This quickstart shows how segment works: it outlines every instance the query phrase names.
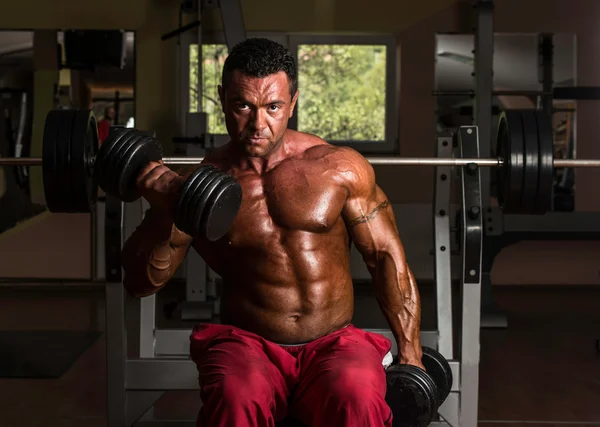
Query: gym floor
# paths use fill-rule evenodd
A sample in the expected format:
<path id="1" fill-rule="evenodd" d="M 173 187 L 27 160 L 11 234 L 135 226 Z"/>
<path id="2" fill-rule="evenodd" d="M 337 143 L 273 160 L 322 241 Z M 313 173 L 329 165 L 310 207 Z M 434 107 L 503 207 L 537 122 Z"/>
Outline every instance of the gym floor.
<path id="1" fill-rule="evenodd" d="M 498 304 L 509 315 L 509 328 L 504 330 L 483 330 L 481 337 L 480 404 L 480 426 L 527 426 L 534 424 L 565 426 L 586 424 L 600 426 L 600 353 L 596 352 L 596 340 L 600 335 L 600 312 L 597 308 L 600 289 L 593 287 L 536 287 L 498 287 L 495 293 Z M 105 338 L 103 334 L 75 363 L 63 376 L 57 379 L 0 379 L 1 425 L 25 427 L 102 427 L 106 426 L 105 405 L 106 390 L 105 367 Z M 0 292 L 0 327 L 4 330 L 91 330 L 103 327 L 102 290 L 52 292 L 9 290 L 2 288 Z M 194 418 L 199 407 L 196 392 L 168 392 L 156 405 L 156 416 L 172 419 Z M 377 305 L 367 290 L 357 290 L 355 324 L 364 327 L 382 327 L 380 317 L 372 315 Z M 425 287 L 421 290 L 423 303 L 423 326 L 426 330 L 434 325 L 433 288 Z"/>

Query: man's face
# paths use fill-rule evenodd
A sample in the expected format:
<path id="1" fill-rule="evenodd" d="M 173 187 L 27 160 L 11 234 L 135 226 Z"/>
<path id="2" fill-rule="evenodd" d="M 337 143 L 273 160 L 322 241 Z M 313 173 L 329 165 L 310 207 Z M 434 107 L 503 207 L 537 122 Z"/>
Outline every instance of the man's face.
<path id="1" fill-rule="evenodd" d="M 115 115 L 115 110 L 111 107 L 107 109 L 107 117 L 111 119 L 114 119 Z"/>
<path id="2" fill-rule="evenodd" d="M 262 157 L 267 155 L 280 143 L 287 128 L 289 118 L 291 117 L 298 97 L 298 91 L 292 99 L 288 78 L 284 71 L 262 78 L 250 77 L 236 70 L 232 75 L 226 90 L 219 86 L 219 93 L 226 121 L 226 126 L 233 143 L 241 146 L 250 157 Z"/>

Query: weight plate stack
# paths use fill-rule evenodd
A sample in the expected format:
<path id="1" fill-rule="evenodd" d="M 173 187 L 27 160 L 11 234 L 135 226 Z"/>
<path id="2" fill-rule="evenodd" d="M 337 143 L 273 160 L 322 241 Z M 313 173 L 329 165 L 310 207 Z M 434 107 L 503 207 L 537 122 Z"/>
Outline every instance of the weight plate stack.
<path id="1" fill-rule="evenodd" d="M 47 208 L 53 213 L 67 213 L 90 212 L 95 205 L 98 190 L 90 176 L 90 157 L 96 152 L 98 145 L 96 123 L 91 111 L 65 110 L 51 110 L 46 117 L 43 140 L 42 157 L 42 169 L 44 190 Z"/>
<path id="2" fill-rule="evenodd" d="M 175 225 L 181 230 L 194 237 L 201 236 L 210 241 L 217 240 L 224 236 L 231 226 L 239 210 L 241 203 L 241 187 L 234 177 L 217 169 L 211 165 L 202 165 L 192 173 L 183 185 L 175 216 Z"/>
<path id="3" fill-rule="evenodd" d="M 90 212 L 94 210 L 97 198 L 97 192 L 98 188 L 91 175 L 91 163 L 98 152 L 99 144 L 96 120 L 91 110 L 76 111 L 73 128 L 73 136 L 71 140 L 71 179 L 73 194 L 72 206 L 75 212 Z"/>
<path id="4" fill-rule="evenodd" d="M 394 416 L 392 423 L 393 427 L 425 427 L 429 425 L 437 413 L 438 408 L 437 403 L 437 398 L 438 392 L 435 384 L 429 374 L 417 367 L 412 365 L 392 365 L 386 370 L 387 384 L 386 401 L 390 407 Z"/>
<path id="5" fill-rule="evenodd" d="M 438 395 L 438 405 L 446 400 L 450 392 L 453 381 L 453 377 L 451 368 L 445 357 L 435 350 L 424 345 L 422 348 L 423 355 L 422 362 L 427 372 L 433 379 L 437 387 Z"/>
<path id="6" fill-rule="evenodd" d="M 118 196 L 118 178 L 116 175 L 118 172 L 118 163 L 121 158 L 119 154 L 123 149 L 129 147 L 131 141 L 136 135 L 132 129 L 119 128 L 111 131 L 103 143 L 98 152 L 94 166 L 94 178 L 103 191 L 114 196 Z"/>
<path id="7" fill-rule="evenodd" d="M 183 184 L 175 213 L 175 223 L 176 227 L 190 236 L 197 237 L 199 230 L 199 221 L 201 217 L 194 209 L 197 201 L 202 195 L 203 190 L 206 184 L 218 176 L 216 169 L 211 165 L 202 165 L 192 173 Z"/>
<path id="8" fill-rule="evenodd" d="M 554 168 L 553 164 L 554 158 L 554 142 L 553 133 L 552 116 L 541 110 L 536 110 L 536 116 L 538 132 L 538 145 L 539 165 L 538 188 L 536 200 L 533 211 L 534 214 L 542 214 L 551 211 L 552 205 L 554 178 Z"/>
<path id="9" fill-rule="evenodd" d="M 46 117 L 43 137 L 42 160 L 42 169 L 44 193 L 47 207 L 50 212 L 60 212 L 59 208 L 62 206 L 62 194 L 58 180 L 57 161 L 56 147 L 58 143 L 57 141 L 60 122 L 60 115 L 61 111 L 55 110 L 49 112 Z"/>
<path id="10" fill-rule="evenodd" d="M 509 214 L 522 212 L 521 202 L 523 191 L 524 151 L 524 135 L 520 111 L 518 110 L 506 110 L 500 116 L 498 125 L 496 154 L 503 159 L 503 165 L 497 168 L 497 191 L 498 201 L 504 213 Z"/>
<path id="11" fill-rule="evenodd" d="M 521 119 L 523 127 L 524 143 L 525 148 L 523 181 L 521 199 L 521 208 L 519 213 L 527 214 L 531 214 L 534 210 L 538 193 L 539 163 L 539 148 L 538 129 L 535 110 L 521 110 Z"/>
<path id="12" fill-rule="evenodd" d="M 116 175 L 117 180 L 116 187 L 120 200 L 127 202 L 131 202 L 139 198 L 136 182 L 143 168 L 147 166 L 150 162 L 157 162 L 162 159 L 162 147 L 156 139 L 147 135 L 140 133 L 136 139 L 132 139 L 128 149 L 121 156 L 118 166 L 118 171 Z"/>
<path id="13" fill-rule="evenodd" d="M 238 213 L 242 202 L 242 190 L 240 184 L 232 176 L 228 176 L 214 192 L 206 204 L 201 221 L 201 227 L 205 232 L 206 237 L 209 241 L 213 241 L 217 240 L 226 234 Z"/>

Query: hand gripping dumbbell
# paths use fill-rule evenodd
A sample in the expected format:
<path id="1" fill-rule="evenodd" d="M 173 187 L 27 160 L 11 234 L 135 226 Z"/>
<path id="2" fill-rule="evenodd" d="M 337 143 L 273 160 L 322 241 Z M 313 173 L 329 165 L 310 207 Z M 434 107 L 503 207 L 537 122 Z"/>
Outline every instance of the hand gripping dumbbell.
<path id="1" fill-rule="evenodd" d="M 174 222 L 177 228 L 193 237 L 201 236 L 211 241 L 218 240 L 228 231 L 239 210 L 242 196 L 241 187 L 234 177 L 217 169 L 210 165 L 202 165 L 187 178 L 182 186 L 178 202 L 174 209 Z M 144 167 L 150 162 L 156 162 L 162 159 L 163 153 L 161 144 L 154 138 L 137 130 L 125 128 L 117 128 L 111 132 L 100 148 L 92 166 L 94 179 L 103 190 L 125 202 L 132 202 L 139 198 L 139 193 L 136 187 L 136 180 Z"/>
<path id="2" fill-rule="evenodd" d="M 438 409 L 450 393 L 453 379 L 451 368 L 446 359 L 437 351 L 428 347 L 422 347 L 423 354 L 422 361 L 426 371 L 414 365 L 400 364 L 393 364 L 386 370 L 387 384 L 386 401 L 393 412 L 393 427 L 425 427 L 432 422 L 437 413 Z"/>

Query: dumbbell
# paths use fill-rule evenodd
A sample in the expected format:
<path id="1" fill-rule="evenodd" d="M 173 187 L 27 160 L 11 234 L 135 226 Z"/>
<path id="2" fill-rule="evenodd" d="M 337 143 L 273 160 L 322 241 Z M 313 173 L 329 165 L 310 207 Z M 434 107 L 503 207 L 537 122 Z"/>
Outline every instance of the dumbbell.
<path id="1" fill-rule="evenodd" d="M 437 413 L 439 408 L 449 394 L 452 386 L 453 378 L 451 368 L 446 359 L 437 351 L 428 347 L 422 347 L 423 355 L 422 360 L 425 370 L 413 365 L 401 364 L 393 364 L 386 370 L 387 384 L 386 401 L 393 412 L 393 427 L 424 427 L 430 425 Z"/>
<path id="2" fill-rule="evenodd" d="M 174 208 L 174 222 L 177 228 L 193 237 L 201 236 L 211 241 L 221 238 L 229 229 L 239 210 L 242 194 L 240 185 L 234 177 L 217 169 L 211 165 L 201 165 L 187 179 L 182 186 L 177 204 Z M 139 198 L 136 180 L 144 167 L 151 162 L 157 162 L 162 159 L 163 153 L 161 144 L 153 137 L 143 132 L 128 128 L 114 128 L 100 148 L 91 166 L 94 180 L 106 193 L 114 196 L 125 202 L 132 202 Z"/>

